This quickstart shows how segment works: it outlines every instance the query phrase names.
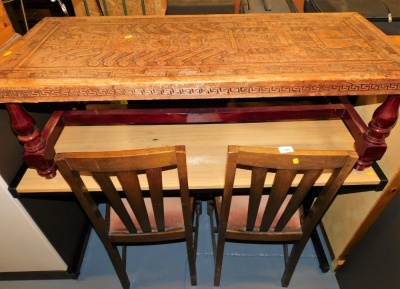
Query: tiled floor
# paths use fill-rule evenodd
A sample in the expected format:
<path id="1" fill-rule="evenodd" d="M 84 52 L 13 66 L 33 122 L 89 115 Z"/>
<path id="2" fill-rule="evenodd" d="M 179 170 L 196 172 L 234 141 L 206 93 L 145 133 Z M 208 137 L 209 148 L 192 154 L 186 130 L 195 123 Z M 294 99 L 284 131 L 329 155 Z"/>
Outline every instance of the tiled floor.
<path id="1" fill-rule="evenodd" d="M 199 244 L 197 256 L 197 263 L 198 283 L 197 287 L 191 287 L 188 272 L 185 243 L 177 243 L 162 245 L 128 247 L 127 269 L 131 282 L 131 288 L 173 289 L 196 288 L 200 289 L 213 288 L 213 260 L 210 231 L 208 216 L 204 207 L 200 220 L 201 224 L 199 235 Z M 221 284 L 220 288 L 243 289 L 256 289 L 261 288 L 275 289 L 282 288 L 280 282 L 284 266 L 281 246 L 275 245 L 262 245 L 227 243 L 223 266 Z M 0 281 L 0 289 L 19 289 L 23 288 L 36 289 L 101 289 L 122 288 L 105 251 L 95 233 L 91 236 L 78 280 L 52 280 L 22 281 Z M 308 245 L 300 260 L 289 286 L 292 289 L 339 289 L 335 276 L 333 272 L 321 273 L 315 253 L 312 246 Z"/>

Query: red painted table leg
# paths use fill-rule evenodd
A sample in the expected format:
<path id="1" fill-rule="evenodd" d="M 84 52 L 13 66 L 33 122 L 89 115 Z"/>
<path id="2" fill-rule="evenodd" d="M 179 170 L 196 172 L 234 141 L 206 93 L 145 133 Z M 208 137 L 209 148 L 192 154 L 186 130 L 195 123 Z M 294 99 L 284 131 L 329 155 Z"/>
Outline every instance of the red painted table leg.
<path id="1" fill-rule="evenodd" d="M 45 159 L 46 141 L 41 135 L 40 130 L 36 127 L 36 123 L 31 115 L 25 111 L 23 107 L 19 104 L 6 104 L 10 117 L 11 126 L 18 136 L 18 138 L 24 145 L 25 152 L 23 157 L 28 167 L 37 169 L 39 175 L 48 178 L 53 178 L 57 172 L 52 157 Z"/>
<path id="2" fill-rule="evenodd" d="M 354 167 L 358 170 L 362 170 L 365 168 L 370 166 L 374 160 L 379 160 L 385 152 L 387 147 L 385 141 L 385 140 L 389 135 L 391 130 L 394 126 L 398 118 L 398 112 L 400 104 L 400 95 L 390 95 L 382 105 L 377 108 L 373 115 L 372 119 L 368 125 L 368 129 L 365 131 L 364 136 L 365 143 L 355 145 L 360 158 Z"/>

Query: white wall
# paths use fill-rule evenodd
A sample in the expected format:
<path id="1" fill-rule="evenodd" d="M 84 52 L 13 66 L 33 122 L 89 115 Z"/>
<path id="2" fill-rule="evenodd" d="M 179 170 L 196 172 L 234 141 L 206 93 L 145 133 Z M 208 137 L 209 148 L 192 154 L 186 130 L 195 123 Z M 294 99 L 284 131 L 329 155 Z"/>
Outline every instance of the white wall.
<path id="1" fill-rule="evenodd" d="M 13 198 L 8 191 L 8 187 L 2 177 L 0 177 L 0 268 L 0 272 L 44 271 L 60 270 L 65 271 L 67 266 L 34 222 L 17 199 Z"/>

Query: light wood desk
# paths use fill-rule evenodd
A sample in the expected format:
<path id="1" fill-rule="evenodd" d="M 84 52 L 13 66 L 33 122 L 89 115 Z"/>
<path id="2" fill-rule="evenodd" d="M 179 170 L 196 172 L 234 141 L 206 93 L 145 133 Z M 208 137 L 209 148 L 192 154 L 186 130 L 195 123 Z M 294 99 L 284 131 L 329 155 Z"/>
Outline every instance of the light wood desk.
<path id="1" fill-rule="evenodd" d="M 331 149 L 353 150 L 353 138 L 341 120 L 328 120 L 310 121 L 297 121 L 249 123 L 200 124 L 166 125 L 78 126 L 69 126 L 65 127 L 55 146 L 56 152 L 125 150 L 172 145 L 186 145 L 189 183 L 190 189 L 197 190 L 222 189 L 224 185 L 225 166 L 227 154 L 227 147 L 232 144 L 250 146 L 261 146 L 275 148 L 290 146 L 294 149 L 318 149 L 322 150 Z M 70 188 L 59 173 L 51 180 L 39 177 L 34 169 L 29 169 L 24 176 L 16 189 L 18 193 L 23 194 L 71 192 Z M 369 185 L 372 189 L 380 183 L 380 179 L 370 166 L 362 171 L 354 170 L 347 179 L 345 185 L 351 186 Z M 250 171 L 238 171 L 235 186 L 237 188 L 249 187 Z M 166 189 L 179 189 L 177 176 L 166 171 L 163 182 Z M 99 187 L 93 179 L 86 177 L 88 189 L 92 191 L 99 191 Z M 323 185 L 331 173 L 327 172 L 322 175 L 317 183 Z M 267 175 L 266 186 L 271 185 L 271 176 Z M 145 183 L 143 189 L 147 188 Z"/>
<path id="2" fill-rule="evenodd" d="M 363 169 L 382 156 L 386 149 L 385 138 L 396 121 L 400 102 L 400 52 L 381 31 L 356 13 L 322 14 L 286 14 L 178 16 L 57 18 L 46 18 L 25 36 L 2 48 L 0 56 L 0 102 L 5 103 L 10 113 L 12 125 L 26 148 L 25 161 L 29 167 L 35 167 L 41 175 L 50 178 L 56 174 L 53 162 L 54 150 L 46 144 L 48 135 L 41 136 L 33 121 L 23 110 L 20 104 L 31 102 L 52 102 L 136 100 L 211 99 L 294 97 L 313 97 L 357 95 L 364 98 L 373 95 L 390 95 L 385 103 L 377 110 L 368 126 L 362 125 L 358 127 L 363 135 L 356 134 L 356 149 L 360 157 L 356 168 Z"/>

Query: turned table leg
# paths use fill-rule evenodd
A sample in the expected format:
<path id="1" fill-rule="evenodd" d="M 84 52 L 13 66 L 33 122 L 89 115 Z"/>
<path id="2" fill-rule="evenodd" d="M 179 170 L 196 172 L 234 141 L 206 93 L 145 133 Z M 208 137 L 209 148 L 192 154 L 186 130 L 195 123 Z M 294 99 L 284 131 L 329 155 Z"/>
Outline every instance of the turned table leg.
<path id="1" fill-rule="evenodd" d="M 53 178 L 56 174 L 56 168 L 52 157 L 45 159 L 46 144 L 46 140 L 41 136 L 41 132 L 37 127 L 33 117 L 27 112 L 24 109 L 20 104 L 5 104 L 10 117 L 11 126 L 18 136 L 19 141 L 23 142 L 25 151 L 23 156 L 24 160 L 28 167 L 37 169 L 39 175 L 48 178 Z"/>
<path id="2" fill-rule="evenodd" d="M 398 118 L 398 112 L 400 104 L 400 95 L 391 95 L 386 99 L 384 103 L 377 108 L 374 113 L 371 121 L 369 122 L 368 127 L 363 136 L 365 141 L 356 144 L 356 149 L 360 157 L 356 164 L 355 168 L 358 170 L 362 170 L 367 167 L 371 166 L 373 161 L 381 159 L 387 148 L 385 140 L 389 135 L 391 130 L 394 126 Z"/>

